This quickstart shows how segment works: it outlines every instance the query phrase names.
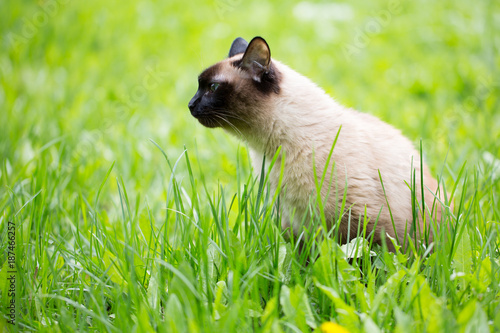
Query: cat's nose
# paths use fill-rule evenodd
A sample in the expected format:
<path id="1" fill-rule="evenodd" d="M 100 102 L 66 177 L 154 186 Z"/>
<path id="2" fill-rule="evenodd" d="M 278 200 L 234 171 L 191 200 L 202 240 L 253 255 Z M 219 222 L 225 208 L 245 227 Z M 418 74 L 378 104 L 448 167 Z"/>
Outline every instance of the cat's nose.
<path id="1" fill-rule="evenodd" d="M 188 106 L 191 112 L 193 112 L 195 108 L 198 103 L 198 99 L 196 95 L 195 97 L 192 98 L 189 103 Z"/>

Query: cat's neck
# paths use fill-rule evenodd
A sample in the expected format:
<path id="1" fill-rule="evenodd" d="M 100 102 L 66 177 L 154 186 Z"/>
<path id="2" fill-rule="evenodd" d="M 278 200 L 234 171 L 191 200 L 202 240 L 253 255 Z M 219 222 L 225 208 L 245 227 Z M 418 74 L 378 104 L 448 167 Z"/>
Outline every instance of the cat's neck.
<path id="1" fill-rule="evenodd" d="M 343 108 L 338 104 L 320 88 L 310 80 L 282 64 L 276 63 L 283 77 L 279 95 L 272 99 L 268 109 L 265 113 L 265 118 L 259 120 L 259 124 L 248 129 L 243 134 L 250 147 L 260 153 L 272 157 L 280 145 L 289 154 L 294 154 L 307 146 L 311 146 L 325 135 L 329 137 L 331 128 L 325 128 L 325 122 L 330 123 L 341 113 Z"/>

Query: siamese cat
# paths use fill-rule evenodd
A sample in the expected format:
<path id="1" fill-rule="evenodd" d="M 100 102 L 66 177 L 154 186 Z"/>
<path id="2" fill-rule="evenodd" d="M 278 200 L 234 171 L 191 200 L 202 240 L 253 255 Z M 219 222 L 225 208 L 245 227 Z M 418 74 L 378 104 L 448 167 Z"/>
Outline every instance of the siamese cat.
<path id="1" fill-rule="evenodd" d="M 190 113 L 203 125 L 210 128 L 220 127 L 247 142 L 255 173 L 261 171 L 264 155 L 267 165 L 281 145 L 281 151 L 277 161 L 269 176 L 271 189 L 275 192 L 279 186 L 281 158 L 285 158 L 280 197 L 280 210 L 283 228 L 291 227 L 295 235 L 299 235 L 301 223 L 309 221 L 315 213 L 310 210 L 311 199 L 318 195 L 315 184 L 314 167 L 319 178 L 327 167 L 325 180 L 319 194 L 324 202 L 323 207 L 327 222 L 331 228 L 342 213 L 338 230 L 342 243 L 358 235 L 358 224 L 368 219 L 366 236 L 373 231 L 374 242 L 381 243 L 386 234 L 401 241 L 410 238 L 410 230 L 415 229 L 421 234 L 425 232 L 429 235 L 431 215 L 433 220 L 441 221 L 441 208 L 437 208 L 436 192 L 439 186 L 425 165 L 420 171 L 420 156 L 412 144 L 400 131 L 371 115 L 358 112 L 340 105 L 310 80 L 271 57 L 270 49 L 264 38 L 256 37 L 249 43 L 239 37 L 232 43 L 228 57 L 205 70 L 199 75 L 197 92 L 189 103 Z M 420 215 L 415 220 L 413 212 L 422 208 L 421 171 L 423 175 L 424 197 L 428 214 L 424 220 Z M 411 184 L 416 184 L 416 201 L 420 208 L 412 209 Z M 331 157 L 334 162 L 326 163 L 338 132 L 338 138 Z M 346 211 L 340 212 L 346 186 Z M 333 175 L 333 185 L 329 187 L 329 181 Z"/>

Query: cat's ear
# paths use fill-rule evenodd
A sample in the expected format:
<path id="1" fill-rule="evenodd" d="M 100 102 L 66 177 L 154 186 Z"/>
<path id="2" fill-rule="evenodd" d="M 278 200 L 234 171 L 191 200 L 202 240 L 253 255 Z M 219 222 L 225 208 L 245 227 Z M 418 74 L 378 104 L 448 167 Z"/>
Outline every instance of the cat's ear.
<path id="1" fill-rule="evenodd" d="M 248 43 L 246 40 L 240 37 L 239 37 L 235 39 L 231 45 L 230 50 L 228 56 L 230 58 L 237 54 L 244 53 L 246 50 L 249 44 Z"/>
<path id="2" fill-rule="evenodd" d="M 240 67 L 250 72 L 254 80 L 260 82 L 263 74 L 267 73 L 269 71 L 271 58 L 270 49 L 267 43 L 263 38 L 259 37 L 254 37 L 251 41 L 247 48 L 243 57 L 241 61 Z"/>

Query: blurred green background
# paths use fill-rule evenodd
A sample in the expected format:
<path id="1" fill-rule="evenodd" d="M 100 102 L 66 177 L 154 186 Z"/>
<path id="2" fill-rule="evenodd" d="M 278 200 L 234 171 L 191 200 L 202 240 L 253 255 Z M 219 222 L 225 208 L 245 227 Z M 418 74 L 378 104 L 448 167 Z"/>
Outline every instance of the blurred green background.
<path id="1" fill-rule="evenodd" d="M 424 155 L 434 175 L 442 174 L 448 190 L 457 185 L 455 197 L 468 211 L 464 214 L 457 204 L 449 225 L 468 225 L 467 232 L 457 238 L 458 257 L 444 240 L 426 263 L 426 273 L 393 285 L 409 296 L 418 286 L 419 299 L 383 296 L 386 278 L 384 269 L 368 269 L 367 280 L 355 280 L 356 292 L 373 299 L 376 289 L 382 309 L 369 314 L 355 300 L 352 317 L 373 318 L 382 329 L 390 331 L 395 320 L 402 327 L 427 327 L 420 313 L 432 313 L 431 322 L 438 332 L 441 318 L 450 332 L 462 327 L 477 327 L 475 320 L 491 326 L 498 307 L 498 286 L 494 283 L 498 269 L 498 194 L 500 190 L 500 106 L 499 98 L 500 33 L 500 0 L 347 1 L 343 2 L 311 1 L 296 2 L 225 0 L 182 1 L 52 0 L 35 1 L 1 0 L 0 5 L 0 283 L 0 303 L 7 305 L 7 222 L 15 223 L 18 322 L 23 325 L 13 329 L 80 330 L 99 328 L 122 330 L 157 322 L 180 289 L 180 282 L 158 264 L 195 271 L 197 288 L 203 293 L 206 278 L 208 311 L 203 299 L 184 308 L 201 310 L 192 327 L 233 330 L 241 324 L 265 330 L 260 321 L 245 311 L 251 303 L 258 311 L 276 308 L 274 322 L 293 323 L 296 315 L 283 317 L 276 306 L 286 308 L 286 297 L 277 302 L 282 273 L 274 264 L 291 245 L 284 243 L 274 223 L 251 224 L 243 245 L 233 232 L 220 232 L 218 223 L 236 224 L 247 212 L 234 207 L 244 202 L 241 187 L 251 173 L 244 143 L 220 130 L 205 129 L 190 114 L 186 105 L 196 91 L 198 73 L 227 55 L 232 40 L 240 35 L 248 40 L 259 34 L 268 41 L 272 56 L 312 79 L 342 104 L 377 116 L 400 129 L 418 146 L 421 139 Z M 329 301 L 311 283 L 322 276 L 316 270 L 330 256 L 322 254 L 319 264 L 308 265 L 308 259 L 293 252 L 293 272 L 285 276 L 290 286 L 282 289 L 300 300 L 293 305 L 302 310 L 309 297 L 318 323 L 333 319 Z M 218 322 L 211 308 L 215 283 L 236 287 L 233 300 Z M 208 236 L 216 246 L 232 239 L 226 260 L 210 261 L 207 252 Z M 250 274 L 249 285 L 257 286 L 250 295 L 232 278 L 240 272 L 253 271 L 257 265 L 263 276 Z M 173 165 L 187 148 L 193 172 L 182 157 L 175 170 L 176 182 L 171 182 L 171 171 L 162 153 L 150 140 L 160 145 Z M 399 263 L 389 274 L 421 270 L 398 253 Z M 399 308 L 413 312 L 411 321 L 397 319 L 383 308 Z M 333 276 L 346 266 L 325 266 L 325 276 Z M 481 264 L 493 267 L 490 280 L 482 274 Z M 464 279 L 454 281 L 459 263 L 463 263 Z M 5 324 L 7 306 L 1 307 L 0 332 Z M 257 228 L 267 249 L 260 252 L 262 245 L 251 229 Z M 424 277 L 433 290 L 419 286 Z M 396 257 L 384 256 L 392 268 Z M 260 213 L 249 220 L 262 222 Z M 68 299 L 75 306 L 66 312 Z M 184 318 L 172 315 L 169 322 Z M 94 324 L 86 319 L 93 312 Z M 459 173 L 465 162 L 467 173 Z M 103 183 L 113 163 L 109 179 Z M 238 199 L 230 200 L 238 189 Z"/>
<path id="2" fill-rule="evenodd" d="M 197 75 L 205 68 L 226 56 L 231 42 L 237 35 L 248 39 L 260 35 L 268 41 L 273 56 L 316 82 L 341 103 L 375 115 L 401 129 L 417 145 L 422 138 L 424 153 L 435 175 L 444 169 L 445 180 L 452 179 L 463 163 L 481 168 L 493 165 L 500 155 L 499 69 L 500 59 L 500 1 L 401 1 L 297 2 L 225 0 L 209 1 L 96 1 L 56 0 L 34 1 L 7 0 L 0 3 L 0 152 L 2 167 L 3 198 L 11 191 L 27 198 L 50 182 L 58 182 L 53 191 L 60 191 L 48 208 L 72 206 L 72 196 L 94 197 L 112 162 L 116 162 L 112 176 L 122 176 L 133 196 L 147 196 L 151 207 L 159 209 L 164 203 L 168 169 L 161 153 L 149 140 L 157 142 L 174 162 L 187 147 L 193 162 L 201 166 L 209 188 L 218 183 L 234 189 L 237 155 L 246 163 L 245 145 L 222 131 L 205 129 L 191 116 L 186 105 L 197 89 Z M 117 201 L 118 194 L 105 187 L 102 201 L 105 206 Z M 178 173 L 187 174 L 184 166 L 179 166 Z"/>

